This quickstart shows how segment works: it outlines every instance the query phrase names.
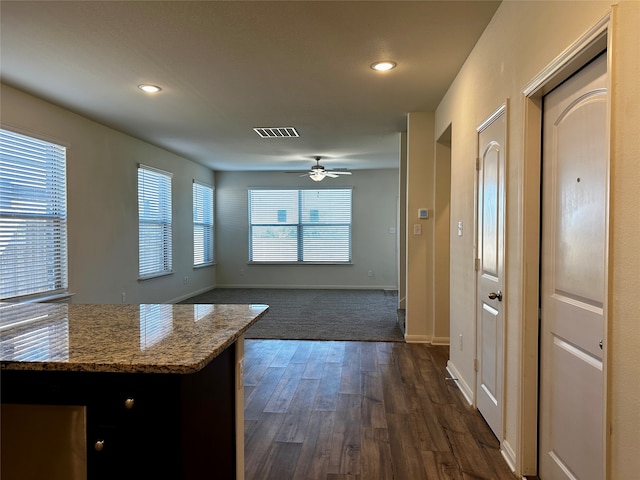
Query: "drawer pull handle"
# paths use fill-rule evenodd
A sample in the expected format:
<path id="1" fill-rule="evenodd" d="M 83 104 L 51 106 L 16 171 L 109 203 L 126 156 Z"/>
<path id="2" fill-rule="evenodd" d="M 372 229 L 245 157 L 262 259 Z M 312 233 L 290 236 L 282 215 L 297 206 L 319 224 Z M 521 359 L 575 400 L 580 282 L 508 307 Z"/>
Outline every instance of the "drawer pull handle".
<path id="1" fill-rule="evenodd" d="M 97 440 L 94 445 L 94 449 L 99 452 L 103 450 L 104 446 L 104 440 Z"/>
<path id="2" fill-rule="evenodd" d="M 128 409 L 132 409 L 134 406 L 135 402 L 134 398 L 127 398 L 124 403 L 125 408 Z"/>

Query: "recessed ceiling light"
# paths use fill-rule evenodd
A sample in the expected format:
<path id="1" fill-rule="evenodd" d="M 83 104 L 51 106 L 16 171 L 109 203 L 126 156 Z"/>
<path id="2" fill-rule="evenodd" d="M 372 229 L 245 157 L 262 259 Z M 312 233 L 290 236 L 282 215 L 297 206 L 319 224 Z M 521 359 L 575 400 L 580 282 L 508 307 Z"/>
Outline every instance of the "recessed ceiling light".
<path id="1" fill-rule="evenodd" d="M 391 61 L 379 61 L 379 62 L 372 63 L 371 68 L 377 71 L 387 71 L 392 69 L 396 67 L 397 65 L 395 62 Z"/>
<path id="2" fill-rule="evenodd" d="M 159 86 L 154 85 L 150 84 L 141 84 L 137 86 L 139 87 L 138 88 L 147 93 L 156 93 L 162 90 Z"/>

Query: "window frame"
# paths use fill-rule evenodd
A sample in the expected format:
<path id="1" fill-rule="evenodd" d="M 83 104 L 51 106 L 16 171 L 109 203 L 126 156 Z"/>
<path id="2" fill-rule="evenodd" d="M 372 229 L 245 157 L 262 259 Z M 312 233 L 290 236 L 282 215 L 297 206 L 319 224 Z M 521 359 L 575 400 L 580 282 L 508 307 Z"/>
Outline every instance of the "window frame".
<path id="1" fill-rule="evenodd" d="M 193 247 L 194 249 L 193 262 L 193 268 L 200 268 L 215 265 L 215 187 L 203 182 L 194 179 L 192 188 L 193 208 Z M 196 190 L 200 188 L 205 189 L 205 191 L 210 191 L 211 199 L 211 203 L 202 211 L 202 221 L 199 222 L 197 208 L 197 195 Z M 196 237 L 196 230 L 198 227 L 203 229 L 203 249 L 202 253 L 203 261 L 196 264 L 197 244 Z M 210 242 L 205 241 L 208 235 Z M 209 216 L 210 222 L 206 221 Z"/>
<path id="2" fill-rule="evenodd" d="M 338 187 L 248 187 L 248 263 L 258 265 L 276 265 L 280 264 L 293 265 L 351 265 L 353 261 L 352 251 L 353 243 L 353 186 L 342 186 Z M 348 242 L 347 253 L 348 259 L 343 261 L 331 259 L 327 260 L 304 260 L 304 233 L 305 227 L 348 227 L 348 233 L 347 238 Z M 262 223 L 252 223 L 252 205 L 251 194 L 255 191 L 297 191 L 297 218 L 296 222 Z M 349 191 L 349 206 L 348 223 L 342 222 L 331 222 L 318 224 L 318 222 L 303 222 L 303 215 L 304 205 L 303 200 L 304 192 L 328 191 L 330 190 Z M 296 231 L 296 260 L 253 260 L 253 230 L 255 226 L 264 227 L 294 227 Z"/>
<path id="3" fill-rule="evenodd" d="M 0 163 L 0 238 L 1 252 L 11 245 L 10 238 L 16 234 L 20 235 L 18 245 L 24 245 L 11 257 L 3 258 L 0 286 L 0 298 L 4 301 L 36 301 L 68 297 L 68 236 L 67 213 L 67 154 L 68 146 L 29 132 L 23 132 L 3 126 L 0 128 L 2 153 Z M 29 272 L 29 276 L 21 275 L 22 281 L 16 281 L 16 273 L 19 269 L 22 274 Z M 37 254 L 46 252 L 44 264 Z M 27 262 L 17 257 L 30 257 Z"/>
<path id="4" fill-rule="evenodd" d="M 143 164 L 138 164 L 137 174 L 138 222 L 138 280 L 142 281 L 173 274 L 173 220 L 172 210 L 173 206 L 172 195 L 172 185 L 173 173 Z M 142 267 L 148 264 L 149 253 L 143 255 L 143 226 L 148 226 L 160 225 L 160 232 L 153 240 L 161 239 L 153 248 L 162 252 L 162 260 L 155 264 L 158 268 L 152 271 Z M 141 184 L 141 173 L 154 177 L 157 184 L 161 178 L 166 185 L 157 185 L 158 190 L 163 188 L 168 191 L 161 196 L 145 195 L 145 184 Z M 141 206 L 142 200 L 157 201 L 157 215 L 143 216 Z M 147 238 L 153 238 L 150 234 Z"/>

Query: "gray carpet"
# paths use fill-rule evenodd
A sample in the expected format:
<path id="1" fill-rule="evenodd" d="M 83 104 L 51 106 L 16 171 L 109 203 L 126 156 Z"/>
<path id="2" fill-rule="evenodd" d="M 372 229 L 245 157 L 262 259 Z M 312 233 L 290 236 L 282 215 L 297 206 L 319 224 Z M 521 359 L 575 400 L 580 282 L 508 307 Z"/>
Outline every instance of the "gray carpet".
<path id="1" fill-rule="evenodd" d="M 248 303 L 269 305 L 269 312 L 246 332 L 246 338 L 258 339 L 325 340 L 380 341 L 403 342 L 403 336 L 398 325 L 398 301 L 397 292 L 380 290 L 319 290 L 297 289 L 215 289 L 186 300 L 180 303 L 204 303 L 231 304 Z"/>

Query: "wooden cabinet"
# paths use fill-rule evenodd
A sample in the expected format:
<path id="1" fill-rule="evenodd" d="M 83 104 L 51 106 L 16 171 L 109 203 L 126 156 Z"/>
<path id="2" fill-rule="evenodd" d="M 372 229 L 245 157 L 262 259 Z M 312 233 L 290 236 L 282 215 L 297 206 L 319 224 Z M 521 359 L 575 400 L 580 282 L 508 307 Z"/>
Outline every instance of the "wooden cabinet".
<path id="1" fill-rule="evenodd" d="M 62 405 L 86 405 L 87 472 L 89 480 L 163 478 L 191 480 L 220 479 L 236 479 L 236 380 L 235 349 L 231 345 L 200 371 L 190 374 L 107 373 L 87 372 L 9 370 L 2 371 L 2 402 L 16 404 Z"/>

